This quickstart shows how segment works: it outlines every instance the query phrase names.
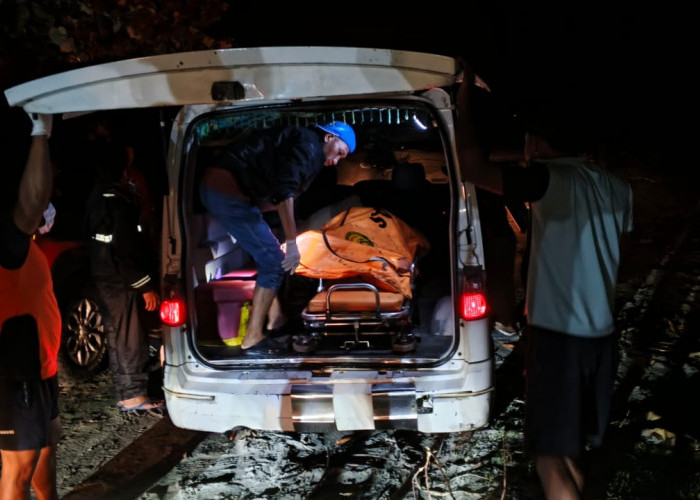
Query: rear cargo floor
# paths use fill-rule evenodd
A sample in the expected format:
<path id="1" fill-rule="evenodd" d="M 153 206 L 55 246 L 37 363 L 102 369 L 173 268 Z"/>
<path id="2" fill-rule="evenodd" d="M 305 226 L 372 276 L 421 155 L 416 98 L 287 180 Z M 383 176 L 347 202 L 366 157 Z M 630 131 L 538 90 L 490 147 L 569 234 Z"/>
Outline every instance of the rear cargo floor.
<path id="1" fill-rule="evenodd" d="M 416 348 L 406 353 L 396 353 L 391 348 L 389 336 L 367 336 L 360 339 L 370 341 L 369 348 L 364 344 L 359 344 L 343 348 L 344 342 L 353 340 L 352 336 L 340 336 L 334 335 L 329 337 L 322 337 L 316 349 L 309 353 L 299 353 L 292 348 L 292 337 L 281 338 L 247 350 L 242 350 L 240 346 L 212 345 L 201 345 L 197 347 L 205 358 L 214 361 L 219 361 L 229 359 L 265 359 L 298 358 L 303 362 L 303 358 L 340 358 L 351 356 L 359 359 L 374 358 L 380 359 L 387 357 L 437 359 L 445 355 L 453 340 L 448 336 L 421 335 L 416 337 Z"/>

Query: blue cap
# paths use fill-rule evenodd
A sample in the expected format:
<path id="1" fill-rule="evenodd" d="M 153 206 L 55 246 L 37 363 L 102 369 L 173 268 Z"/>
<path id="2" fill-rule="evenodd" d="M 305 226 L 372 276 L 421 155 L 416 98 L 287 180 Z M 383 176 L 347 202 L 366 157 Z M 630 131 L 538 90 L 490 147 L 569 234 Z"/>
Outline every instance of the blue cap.
<path id="1" fill-rule="evenodd" d="M 317 125 L 317 127 L 328 133 L 329 133 L 338 137 L 348 145 L 350 153 L 354 152 L 356 147 L 356 139 L 354 129 L 349 125 L 340 121 L 336 121 L 323 125 Z"/>

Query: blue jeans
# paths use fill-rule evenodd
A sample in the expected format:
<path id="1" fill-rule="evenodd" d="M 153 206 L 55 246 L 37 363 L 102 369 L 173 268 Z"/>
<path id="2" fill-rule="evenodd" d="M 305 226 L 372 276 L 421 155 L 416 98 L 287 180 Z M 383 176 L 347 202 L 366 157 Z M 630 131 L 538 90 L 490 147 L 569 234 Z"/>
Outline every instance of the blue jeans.
<path id="1" fill-rule="evenodd" d="M 257 269 L 256 285 L 262 287 L 276 290 L 280 287 L 284 272 L 281 266 L 284 255 L 281 249 L 280 244 L 263 218 L 259 209 L 235 197 L 225 195 L 204 186 L 200 186 L 200 197 L 203 204 L 211 214 L 237 242 L 255 261 Z"/>

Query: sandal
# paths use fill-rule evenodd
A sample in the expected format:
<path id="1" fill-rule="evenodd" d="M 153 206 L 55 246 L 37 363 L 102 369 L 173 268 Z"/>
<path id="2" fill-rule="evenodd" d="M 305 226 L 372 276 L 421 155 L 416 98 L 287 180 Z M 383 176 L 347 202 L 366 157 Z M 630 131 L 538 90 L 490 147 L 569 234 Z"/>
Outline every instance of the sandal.
<path id="1" fill-rule="evenodd" d="M 277 339 L 270 337 L 266 337 L 259 342 L 251 347 L 246 349 L 242 349 L 244 353 L 251 352 L 249 353 L 268 354 L 281 354 L 287 350 L 287 339 Z"/>
<path id="2" fill-rule="evenodd" d="M 123 404 L 117 403 L 117 405 L 121 410 L 121 411 L 126 413 L 130 412 L 149 411 L 161 409 L 164 407 L 164 402 L 158 401 L 147 400 L 139 405 L 128 407 L 124 406 Z"/>

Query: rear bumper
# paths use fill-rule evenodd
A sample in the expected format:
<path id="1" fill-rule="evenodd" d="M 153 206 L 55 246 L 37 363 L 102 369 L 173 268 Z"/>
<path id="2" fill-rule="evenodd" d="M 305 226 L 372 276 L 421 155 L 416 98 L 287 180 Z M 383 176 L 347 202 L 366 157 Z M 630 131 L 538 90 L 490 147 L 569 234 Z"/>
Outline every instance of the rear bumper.
<path id="1" fill-rule="evenodd" d="M 238 427 L 276 431 L 313 432 L 385 429 L 410 429 L 431 433 L 469 431 L 488 424 L 493 395 L 491 363 L 487 362 L 468 364 L 461 361 L 449 363 L 445 369 L 434 372 L 402 373 L 379 378 L 376 373 L 343 373 L 321 381 L 308 377 L 272 378 L 270 372 L 262 379 L 252 378 L 250 372 L 241 373 L 234 380 L 228 372 L 225 380 L 215 376 L 223 372 L 199 373 L 198 377 L 187 376 L 188 383 L 183 386 L 177 382 L 184 379 L 178 371 L 187 370 L 187 365 L 165 367 L 165 395 L 170 417 L 176 426 L 205 432 L 225 432 Z"/>

